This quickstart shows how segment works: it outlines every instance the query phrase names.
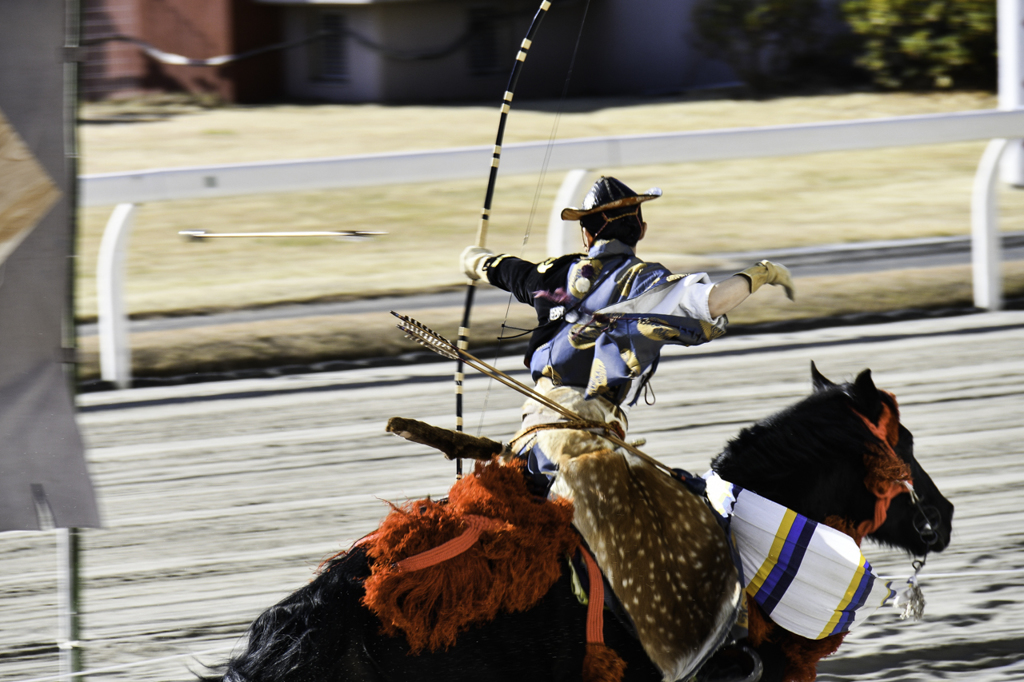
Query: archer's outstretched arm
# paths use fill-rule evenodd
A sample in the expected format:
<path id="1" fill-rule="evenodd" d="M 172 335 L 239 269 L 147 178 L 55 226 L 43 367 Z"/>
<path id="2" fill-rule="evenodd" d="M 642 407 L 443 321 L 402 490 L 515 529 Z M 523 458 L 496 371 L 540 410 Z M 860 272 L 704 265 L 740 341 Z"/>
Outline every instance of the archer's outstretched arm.
<path id="1" fill-rule="evenodd" d="M 579 256 L 572 254 L 555 258 L 550 258 L 538 264 L 505 254 L 495 254 L 481 247 L 472 246 L 465 249 L 460 258 L 460 264 L 464 273 L 473 280 L 483 279 L 495 286 L 512 293 L 520 302 L 535 305 L 535 294 L 539 291 L 548 291 L 564 286 L 568 267 Z"/>
<path id="2" fill-rule="evenodd" d="M 735 308 L 764 284 L 783 286 L 789 299 L 794 300 L 795 290 L 789 270 L 781 265 L 765 260 L 717 284 L 713 287 L 708 299 L 709 311 L 713 318 L 726 314 Z"/>

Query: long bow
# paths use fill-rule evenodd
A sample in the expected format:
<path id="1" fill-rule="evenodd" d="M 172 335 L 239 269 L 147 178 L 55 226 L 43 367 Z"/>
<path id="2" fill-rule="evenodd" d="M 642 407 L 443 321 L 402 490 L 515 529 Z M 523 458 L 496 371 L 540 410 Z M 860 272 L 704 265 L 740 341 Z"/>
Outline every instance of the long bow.
<path id="1" fill-rule="evenodd" d="M 501 111 L 485 197 L 477 233 L 477 246 L 485 246 L 493 196 L 496 184 L 502 145 L 507 118 L 510 110 L 515 88 L 536 32 L 551 5 L 550 0 L 543 0 L 533 18 L 517 55 L 502 102 Z M 458 349 L 467 350 L 470 330 L 470 315 L 475 292 L 475 282 L 471 280 L 468 284 L 462 322 L 458 331 Z M 456 431 L 463 431 L 463 393 L 464 371 L 462 356 L 458 358 L 455 374 L 456 404 Z M 460 458 L 457 462 L 457 477 L 462 477 L 462 462 Z"/>

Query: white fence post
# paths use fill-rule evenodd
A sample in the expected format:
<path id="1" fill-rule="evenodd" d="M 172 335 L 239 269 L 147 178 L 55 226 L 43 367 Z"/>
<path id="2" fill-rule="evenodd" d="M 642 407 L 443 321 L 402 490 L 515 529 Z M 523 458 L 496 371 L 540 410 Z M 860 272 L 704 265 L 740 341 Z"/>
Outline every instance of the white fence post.
<path id="1" fill-rule="evenodd" d="M 1002 288 L 1001 237 L 998 228 L 998 185 L 995 181 L 999 167 L 999 161 L 1009 141 L 1005 139 L 993 139 L 988 144 L 980 160 L 973 183 L 971 208 L 973 297 L 975 307 L 993 311 L 1001 309 L 1003 304 Z"/>
<path id="2" fill-rule="evenodd" d="M 1024 22 L 1024 8 L 1020 0 L 997 0 L 998 108 L 1002 110 L 1015 110 L 1024 107 Z M 1014 139 L 1008 144 L 1001 161 L 1001 177 L 1003 182 L 1019 187 L 1024 186 L 1024 140 Z"/>
<path id="3" fill-rule="evenodd" d="M 560 216 L 562 209 L 571 206 L 579 206 L 590 187 L 596 179 L 596 172 L 583 169 L 575 169 L 567 173 L 557 193 L 549 218 L 547 238 L 547 256 L 553 257 L 575 252 L 582 248 L 578 221 L 563 221 Z"/>
<path id="4" fill-rule="evenodd" d="M 135 204 L 123 203 L 116 206 L 108 221 L 102 238 L 98 257 L 96 277 L 101 376 L 104 381 L 112 382 L 119 388 L 129 388 L 131 381 L 131 353 L 123 295 L 124 263 L 128 240 L 136 208 Z"/>

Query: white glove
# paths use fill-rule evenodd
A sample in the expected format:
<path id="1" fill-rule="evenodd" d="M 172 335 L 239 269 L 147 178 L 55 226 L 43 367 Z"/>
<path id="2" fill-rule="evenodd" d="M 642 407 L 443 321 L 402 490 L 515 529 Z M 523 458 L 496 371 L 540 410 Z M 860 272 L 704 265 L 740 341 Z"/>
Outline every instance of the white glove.
<path id="1" fill-rule="evenodd" d="M 483 266 L 487 259 L 495 254 L 491 251 L 481 246 L 468 246 L 462 253 L 460 259 L 460 264 L 463 272 L 472 280 L 486 279 L 486 275 L 483 269 Z"/>

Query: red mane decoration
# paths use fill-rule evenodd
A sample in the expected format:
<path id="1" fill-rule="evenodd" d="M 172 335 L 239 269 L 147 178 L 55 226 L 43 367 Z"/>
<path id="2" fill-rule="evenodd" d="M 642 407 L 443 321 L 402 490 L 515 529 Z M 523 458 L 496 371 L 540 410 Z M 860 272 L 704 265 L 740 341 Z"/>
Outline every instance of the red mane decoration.
<path id="1" fill-rule="evenodd" d="M 446 503 L 425 499 L 394 508 L 377 531 L 363 543 L 374 562 L 371 576 L 365 582 L 364 604 L 380 618 L 384 633 L 393 636 L 404 633 L 413 655 L 425 649 L 433 651 L 454 645 L 459 634 L 475 624 L 493 619 L 499 611 L 515 612 L 530 609 L 561 576 L 561 556 L 577 548 L 580 540 L 571 526 L 573 507 L 568 500 L 548 501 L 529 494 L 519 465 L 478 464 L 474 473 L 454 483 Z M 464 536 L 468 530 L 480 536 L 469 548 L 425 568 L 402 562 Z"/>

